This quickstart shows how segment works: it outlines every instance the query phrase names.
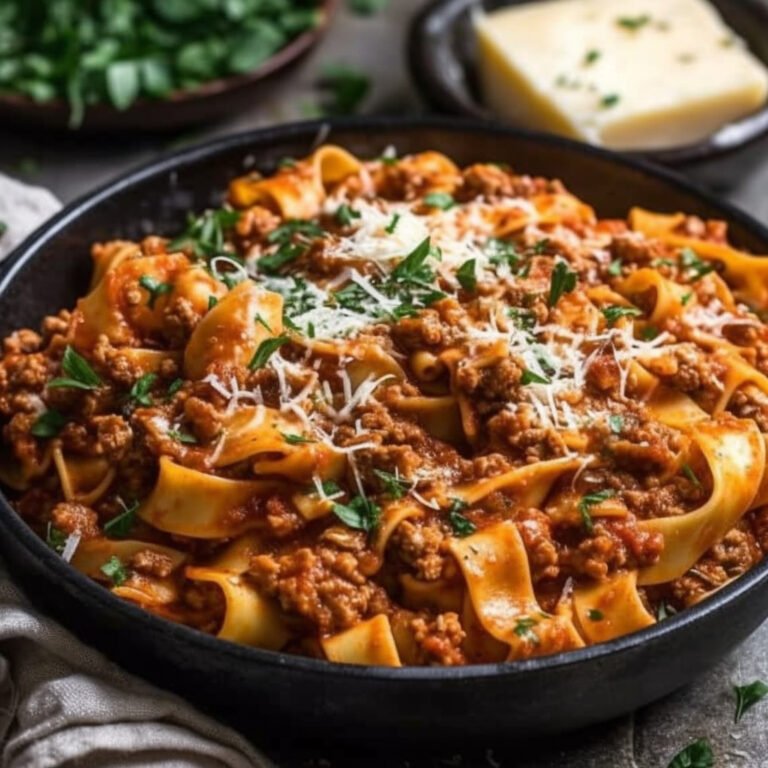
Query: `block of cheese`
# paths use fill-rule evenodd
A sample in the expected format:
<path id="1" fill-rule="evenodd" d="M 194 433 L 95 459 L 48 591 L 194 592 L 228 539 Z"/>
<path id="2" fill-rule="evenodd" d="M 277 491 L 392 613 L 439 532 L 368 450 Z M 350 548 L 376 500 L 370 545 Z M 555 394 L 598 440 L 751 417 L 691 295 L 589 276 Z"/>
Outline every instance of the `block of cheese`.
<path id="1" fill-rule="evenodd" d="M 475 17 L 481 85 L 486 104 L 502 119 L 519 125 L 551 131 L 615 149 L 633 150 L 669 148 L 703 139 L 721 127 L 758 109 L 768 98 L 768 71 L 746 48 L 706 0 L 544 0 L 509 7 Z"/>

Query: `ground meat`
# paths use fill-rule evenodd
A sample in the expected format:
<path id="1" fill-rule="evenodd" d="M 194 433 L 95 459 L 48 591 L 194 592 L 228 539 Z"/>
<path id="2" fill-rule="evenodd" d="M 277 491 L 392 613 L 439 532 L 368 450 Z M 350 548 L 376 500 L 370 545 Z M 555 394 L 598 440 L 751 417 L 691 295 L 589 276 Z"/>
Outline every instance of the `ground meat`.
<path id="1" fill-rule="evenodd" d="M 72 314 L 67 310 L 61 310 L 57 315 L 47 316 L 43 321 L 41 325 L 41 330 L 44 344 L 48 344 L 52 340 L 54 336 L 66 336 L 72 319 Z"/>
<path id="2" fill-rule="evenodd" d="M 39 351 L 42 343 L 42 339 L 39 334 L 29 329 L 22 329 L 11 334 L 3 340 L 3 350 L 5 355 L 14 354 L 27 354 Z"/>
<path id="3" fill-rule="evenodd" d="M 528 556 L 531 573 L 534 584 L 545 579 L 555 579 L 559 574 L 559 559 L 557 547 L 552 537 L 552 531 L 549 517 L 544 513 L 534 508 L 530 508 L 521 512 L 516 519 L 516 524 L 523 540 Z"/>
<path id="4" fill-rule="evenodd" d="M 190 425 L 195 435 L 203 442 L 208 442 L 214 439 L 221 432 L 223 424 L 222 414 L 209 401 L 196 397 L 189 397 L 184 404 L 184 413 L 185 419 Z"/>
<path id="5" fill-rule="evenodd" d="M 640 519 L 649 519 L 683 514 L 703 502 L 705 494 L 703 487 L 694 483 L 689 479 L 684 477 L 675 477 L 672 481 L 662 485 L 651 475 L 646 481 L 646 487 L 625 488 L 622 493 L 622 500 L 633 513 Z"/>
<path id="6" fill-rule="evenodd" d="M 627 233 L 627 234 L 614 236 L 609 246 L 611 260 L 618 259 L 624 264 L 635 264 L 639 267 L 645 267 L 657 260 L 669 257 L 669 248 L 660 241 L 639 239 L 635 233 Z"/>
<path id="7" fill-rule="evenodd" d="M 98 338 L 92 352 L 93 361 L 104 376 L 125 387 L 131 387 L 143 374 L 143 370 L 136 360 L 124 355 L 119 348 L 113 347 L 108 336 L 102 334 Z"/>
<path id="8" fill-rule="evenodd" d="M 601 521 L 595 524 L 593 535 L 586 537 L 577 546 L 564 548 L 560 556 L 560 566 L 564 574 L 574 576 L 587 576 L 593 579 L 601 579 L 621 568 L 637 568 L 650 565 L 657 561 L 663 549 L 663 535 L 656 533 L 649 533 L 638 529 L 634 516 L 623 519 Z"/>
<path id="9" fill-rule="evenodd" d="M 185 346 L 192 332 L 202 317 L 195 309 L 192 303 L 187 297 L 177 296 L 170 301 L 163 314 L 163 334 L 171 348 L 181 348 Z"/>
<path id="10" fill-rule="evenodd" d="M 353 626 L 364 618 L 387 611 L 388 599 L 383 589 L 366 578 L 360 571 L 359 555 L 326 546 L 319 546 L 314 549 L 304 547 L 279 555 L 259 554 L 252 559 L 249 572 L 260 590 L 279 601 L 284 610 L 301 616 L 310 621 L 323 634 L 331 634 Z"/>
<path id="11" fill-rule="evenodd" d="M 388 550 L 412 569 L 417 579 L 424 581 L 435 581 L 444 576 L 445 567 L 452 557 L 446 550 L 447 533 L 437 520 L 405 520 L 398 525 L 388 544 Z"/>
<path id="12" fill-rule="evenodd" d="M 93 539 L 102 536 L 98 524 L 98 516 L 95 511 L 81 504 L 72 502 L 61 502 L 54 507 L 51 514 L 51 522 L 54 527 L 65 534 L 79 534 L 83 540 Z"/>
<path id="13" fill-rule="evenodd" d="M 618 393 L 621 381 L 621 373 L 617 362 L 613 354 L 601 354 L 594 358 L 586 372 L 586 382 L 601 393 L 610 393 L 614 395 Z"/>
<path id="14" fill-rule="evenodd" d="M 461 361 L 456 370 L 455 381 L 458 388 L 476 398 L 493 401 L 515 401 L 522 374 L 522 369 L 512 358 L 504 357 L 490 366 L 470 359 Z"/>
<path id="15" fill-rule="evenodd" d="M 415 641 L 426 658 L 421 663 L 451 666 L 466 664 L 466 659 L 461 647 L 466 635 L 461 625 L 458 615 L 452 612 L 447 612 L 432 618 L 418 617 L 412 620 L 411 625 Z"/>
<path id="16" fill-rule="evenodd" d="M 749 523 L 759 546 L 764 554 L 768 554 L 768 506 L 762 506 L 748 513 L 746 519 Z"/>
<path id="17" fill-rule="evenodd" d="M 753 385 L 747 384 L 734 393 L 727 409 L 737 417 L 753 419 L 763 433 L 768 432 L 768 396 L 759 389 Z"/>
<path id="18" fill-rule="evenodd" d="M 157 578 L 167 578 L 173 570 L 173 560 L 168 555 L 154 551 L 150 549 L 146 549 L 138 552 L 130 559 L 129 566 L 140 573 Z"/>
<path id="19" fill-rule="evenodd" d="M 635 420 L 626 420 L 623 424 L 621 436 L 610 436 L 605 445 L 619 468 L 628 470 L 649 472 L 673 469 L 677 464 L 680 452 L 684 446 L 684 440 L 679 431 L 670 428 L 660 422 L 648 421 L 641 423 Z"/>
<path id="20" fill-rule="evenodd" d="M 556 429 L 549 427 L 542 427 L 533 409 L 529 407 L 520 407 L 516 411 L 502 410 L 488 420 L 486 427 L 490 442 L 493 447 L 511 456 L 530 463 L 564 455 L 567 451 L 567 447 Z"/>
<path id="21" fill-rule="evenodd" d="M 280 496 L 270 496 L 264 505 L 263 523 L 265 523 L 267 532 L 272 536 L 278 539 L 289 537 L 305 526 L 304 518 L 294 510 L 290 503 Z"/>
<path id="22" fill-rule="evenodd" d="M 133 434 L 130 426 L 121 416 L 115 415 L 105 415 L 92 418 L 92 423 L 96 429 L 96 452 L 105 456 L 112 462 L 118 462 L 123 459 L 132 444 Z"/>
<path id="23" fill-rule="evenodd" d="M 757 540 L 746 522 L 742 522 L 737 527 L 730 530 L 721 541 L 716 544 L 684 575 L 670 583 L 671 593 L 676 601 L 687 607 L 697 602 L 707 594 L 748 570 L 762 559 L 762 553 Z"/>
<path id="24" fill-rule="evenodd" d="M 439 314 L 434 310 L 428 309 L 423 311 L 416 317 L 406 317 L 399 320 L 392 328 L 392 336 L 402 349 L 409 352 L 421 350 L 425 347 L 433 347 L 441 344 L 443 340 L 443 329 Z"/>

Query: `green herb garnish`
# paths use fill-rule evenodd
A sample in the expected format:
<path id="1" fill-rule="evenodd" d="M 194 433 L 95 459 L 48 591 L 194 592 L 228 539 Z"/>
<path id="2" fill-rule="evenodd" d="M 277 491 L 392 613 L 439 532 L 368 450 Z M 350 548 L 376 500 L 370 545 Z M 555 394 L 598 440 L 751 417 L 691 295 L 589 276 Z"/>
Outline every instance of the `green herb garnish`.
<path id="1" fill-rule="evenodd" d="M 424 203 L 428 206 L 442 210 L 447 210 L 455 206 L 456 202 L 451 194 L 443 192 L 435 192 L 427 194 L 424 198 Z"/>
<path id="2" fill-rule="evenodd" d="M 448 520 L 455 535 L 462 538 L 475 533 L 477 529 L 475 524 L 462 513 L 469 505 L 460 498 L 453 498 L 451 507 L 448 512 Z"/>
<path id="3" fill-rule="evenodd" d="M 46 528 L 46 544 L 52 549 L 59 554 L 63 552 L 68 538 L 66 534 L 57 528 L 49 521 Z"/>
<path id="4" fill-rule="evenodd" d="M 642 315 L 642 311 L 635 307 L 627 307 L 614 305 L 612 306 L 604 307 L 601 311 L 604 316 L 611 326 L 621 318 L 628 317 L 637 317 Z"/>
<path id="5" fill-rule="evenodd" d="M 651 18 L 648 14 L 644 14 L 633 17 L 621 17 L 617 18 L 616 23 L 620 26 L 631 31 L 635 31 L 640 29 L 650 23 Z"/>
<path id="6" fill-rule="evenodd" d="M 590 508 L 599 504 L 610 498 L 615 497 L 615 491 L 611 489 L 604 490 L 590 493 L 582 497 L 578 504 L 578 510 L 581 516 L 584 527 L 587 532 L 591 534 L 594 528 Z"/>
<path id="7" fill-rule="evenodd" d="M 549 307 L 554 307 L 562 296 L 565 293 L 573 291 L 576 286 L 577 280 L 577 274 L 569 269 L 568 265 L 564 261 L 559 261 L 555 266 L 552 273 L 548 301 Z"/>
<path id="8" fill-rule="evenodd" d="M 614 93 L 605 95 L 601 98 L 600 103 L 601 107 L 606 109 L 611 108 L 615 106 L 620 102 L 621 98 L 619 94 Z"/>
<path id="9" fill-rule="evenodd" d="M 282 335 L 265 340 L 260 344 L 248 365 L 249 369 L 254 370 L 259 369 L 264 367 L 273 353 L 282 346 L 290 341 L 288 336 Z"/>
<path id="10" fill-rule="evenodd" d="M 330 116 L 337 116 L 354 114 L 364 100 L 370 89 L 370 78 L 364 73 L 347 65 L 339 64 L 332 64 L 323 68 L 319 83 L 321 89 L 325 92 L 325 96 L 322 100 L 321 113 Z"/>
<path id="11" fill-rule="evenodd" d="M 624 418 L 619 414 L 611 414 L 608 419 L 611 432 L 615 434 L 619 434 L 622 432 L 624 424 Z"/>
<path id="12" fill-rule="evenodd" d="M 287 443 L 291 445 L 295 445 L 316 443 L 317 441 L 299 434 L 287 433 L 281 433 L 280 434 Z"/>
<path id="13" fill-rule="evenodd" d="M 388 224 L 385 228 L 385 231 L 389 234 L 394 234 L 395 231 L 401 216 L 399 213 L 394 213 L 392 218 Z"/>
<path id="14" fill-rule="evenodd" d="M 399 499 L 403 497 L 411 485 L 409 482 L 394 474 L 383 470 L 374 469 L 372 473 L 381 481 L 384 493 L 394 499 Z"/>
<path id="15" fill-rule="evenodd" d="M 113 555 L 105 564 L 100 567 L 100 571 L 111 580 L 114 586 L 120 586 L 125 583 L 128 577 L 127 571 L 118 557 Z"/>
<path id="16" fill-rule="evenodd" d="M 240 212 L 223 208 L 216 210 L 209 210 L 197 217 L 190 217 L 185 231 L 168 244 L 168 251 L 184 250 L 190 252 L 196 257 L 202 259 L 209 259 L 219 255 L 225 255 L 231 258 L 237 258 L 235 254 L 226 247 L 225 240 L 225 232 L 235 226 L 240 216 Z"/>
<path id="17" fill-rule="evenodd" d="M 476 259 L 469 259 L 462 264 L 455 274 L 460 284 L 467 292 L 472 293 L 476 290 L 477 283 L 476 270 Z"/>
<path id="18" fill-rule="evenodd" d="M 135 499 L 129 506 L 120 501 L 123 511 L 106 523 L 103 528 L 105 535 L 111 538 L 125 538 L 131 533 L 136 521 L 136 516 L 139 506 L 139 502 Z"/>
<path id="19" fill-rule="evenodd" d="M 603 612 L 597 609 L 589 609 L 587 612 L 587 616 L 590 620 L 596 622 L 601 621 L 605 618 Z"/>
<path id="20" fill-rule="evenodd" d="M 602 54 L 598 49 L 591 49 L 586 54 L 584 59 L 584 63 L 587 67 L 591 65 L 598 61 Z"/>
<path id="21" fill-rule="evenodd" d="M 695 282 L 710 273 L 714 271 L 715 267 L 711 264 L 700 259 L 697 253 L 689 248 L 683 248 L 680 254 L 682 266 L 688 271 L 691 282 Z"/>
<path id="22" fill-rule="evenodd" d="M 102 381 L 87 361 L 70 346 L 67 346 L 62 359 L 61 367 L 65 376 L 52 379 L 47 386 L 51 388 L 73 388 L 85 390 L 94 390 L 103 385 Z"/>
<path id="23" fill-rule="evenodd" d="M 166 400 L 170 400 L 183 386 L 184 382 L 182 378 L 177 378 L 171 382 L 171 383 L 168 387 L 166 394 Z"/>
<path id="24" fill-rule="evenodd" d="M 338 208 L 335 215 L 338 223 L 344 226 L 351 226 L 354 220 L 361 218 L 361 214 L 353 209 L 348 204 L 344 203 Z"/>
<path id="25" fill-rule="evenodd" d="M 700 489 L 702 486 L 701 482 L 690 465 L 686 463 L 682 467 L 682 471 L 684 475 L 696 488 Z"/>
<path id="26" fill-rule="evenodd" d="M 520 381 L 521 386 L 526 386 L 532 384 L 551 384 L 550 379 L 534 372 L 526 368 L 522 373 Z"/>
<path id="27" fill-rule="evenodd" d="M 58 435 L 67 423 L 67 418 L 56 410 L 50 409 L 39 415 L 31 427 L 29 432 L 35 437 L 45 439 L 54 437 Z"/>
<path id="28" fill-rule="evenodd" d="M 369 533 L 378 527 L 380 518 L 381 510 L 374 502 L 363 496 L 356 496 L 347 504 L 342 504 L 334 503 L 333 508 L 333 513 L 343 522 L 351 528 L 364 531 Z"/>
<path id="29" fill-rule="evenodd" d="M 668 768 L 712 768 L 714 765 L 714 757 L 709 743 L 704 739 L 699 739 L 686 747 L 677 754 L 668 765 Z"/>
<path id="30" fill-rule="evenodd" d="M 133 385 L 129 393 L 128 398 L 131 403 L 148 407 L 152 405 L 152 398 L 150 392 L 157 378 L 157 374 L 153 373 L 148 373 L 141 376 Z"/>
<path id="31" fill-rule="evenodd" d="M 514 633 L 519 637 L 534 644 L 539 644 L 540 639 L 534 629 L 538 622 L 537 620 L 529 617 L 522 617 L 517 619 L 514 629 Z"/>
<path id="32" fill-rule="evenodd" d="M 743 686 L 734 686 L 737 701 L 736 705 L 735 722 L 738 723 L 744 714 L 753 706 L 765 697 L 768 693 L 768 685 L 759 679 L 750 684 Z"/>
<path id="33" fill-rule="evenodd" d="M 166 432 L 168 437 L 177 442 L 188 445 L 196 445 L 198 442 L 195 436 L 181 429 L 171 429 Z"/>

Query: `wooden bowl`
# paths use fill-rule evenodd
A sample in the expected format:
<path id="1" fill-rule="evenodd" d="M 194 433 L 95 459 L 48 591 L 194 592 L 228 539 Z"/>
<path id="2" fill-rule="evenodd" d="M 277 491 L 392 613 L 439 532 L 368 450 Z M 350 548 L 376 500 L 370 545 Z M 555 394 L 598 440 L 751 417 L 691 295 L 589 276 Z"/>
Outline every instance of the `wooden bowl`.
<path id="1" fill-rule="evenodd" d="M 87 107 L 82 125 L 76 130 L 95 133 L 146 132 L 171 132 L 212 121 L 248 107 L 258 101 L 262 94 L 300 61 L 322 39 L 340 0 L 322 0 L 318 8 L 321 14 L 321 21 L 316 27 L 301 34 L 251 72 L 210 81 L 195 88 L 174 91 L 163 99 L 139 99 L 126 110 L 120 111 L 105 102 Z M 70 107 L 68 103 L 60 99 L 38 104 L 26 96 L 12 94 L 0 95 L 0 123 L 13 125 L 60 130 L 69 130 Z"/>

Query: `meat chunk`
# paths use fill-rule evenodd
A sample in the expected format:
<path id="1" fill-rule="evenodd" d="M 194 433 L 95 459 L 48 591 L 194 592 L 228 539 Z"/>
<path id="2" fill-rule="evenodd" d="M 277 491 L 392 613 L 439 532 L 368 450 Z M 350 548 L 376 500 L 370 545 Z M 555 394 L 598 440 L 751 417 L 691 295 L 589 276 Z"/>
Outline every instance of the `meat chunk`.
<path id="1" fill-rule="evenodd" d="M 421 663 L 451 666 L 466 664 L 466 659 L 461 647 L 466 635 L 461 625 L 458 615 L 452 612 L 439 614 L 433 618 L 418 617 L 412 620 L 411 625 L 415 641 L 425 657 Z"/>
<path id="2" fill-rule="evenodd" d="M 68 535 L 77 533 L 84 540 L 98 538 L 101 534 L 98 524 L 98 516 L 96 512 L 82 504 L 71 502 L 61 502 L 54 507 L 51 514 L 51 523 L 57 529 Z"/>

